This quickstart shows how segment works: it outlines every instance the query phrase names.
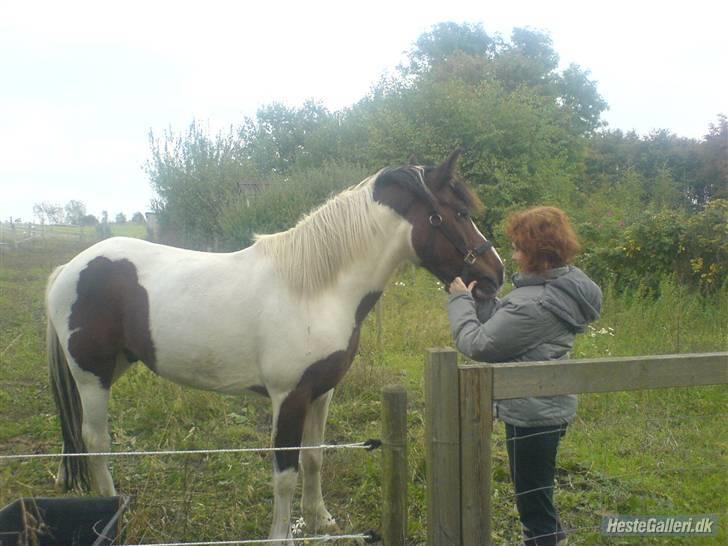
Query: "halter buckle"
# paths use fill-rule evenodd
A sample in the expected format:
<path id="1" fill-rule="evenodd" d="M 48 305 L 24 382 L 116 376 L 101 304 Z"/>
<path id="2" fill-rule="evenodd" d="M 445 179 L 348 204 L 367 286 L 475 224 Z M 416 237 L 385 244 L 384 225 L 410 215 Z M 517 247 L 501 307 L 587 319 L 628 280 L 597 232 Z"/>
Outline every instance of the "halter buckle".
<path id="1" fill-rule="evenodd" d="M 466 256 L 465 254 L 464 260 L 467 265 L 474 265 L 477 259 L 477 254 L 472 250 L 468 250 Z"/>
<path id="2" fill-rule="evenodd" d="M 432 213 L 429 217 L 429 222 L 432 226 L 437 227 L 443 224 L 443 220 L 442 216 L 438 213 Z"/>

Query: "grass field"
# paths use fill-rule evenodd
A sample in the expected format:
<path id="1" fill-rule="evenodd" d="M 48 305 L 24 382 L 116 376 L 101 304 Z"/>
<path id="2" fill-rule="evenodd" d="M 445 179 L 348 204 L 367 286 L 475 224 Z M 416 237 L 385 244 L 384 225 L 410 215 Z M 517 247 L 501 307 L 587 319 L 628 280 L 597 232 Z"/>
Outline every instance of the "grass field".
<path id="1" fill-rule="evenodd" d="M 557 501 L 566 527 L 575 529 L 569 544 L 728 544 L 728 386 L 582 395 L 578 415 L 562 443 L 559 459 Z M 327 441 L 350 442 L 379 436 L 379 387 L 399 381 L 409 389 L 409 543 L 423 545 L 426 526 L 422 367 L 425 348 L 451 344 L 444 306 L 446 297 L 433 278 L 408 266 L 397 275 L 384 295 L 381 345 L 377 342 L 373 315 L 367 319 L 358 359 L 335 395 L 327 428 Z M 119 491 L 134 496 L 134 503 L 125 520 L 127 543 L 257 538 L 267 536 L 272 504 L 269 455 L 225 455 L 184 457 L 147 457 L 114 459 L 112 471 Z M 0 454 L 60 451 L 60 434 L 46 378 L 43 297 L 46 275 L 85 245 L 79 238 L 50 238 L 17 248 L 0 246 Z M 188 389 L 158 379 L 143 366 L 136 366 L 114 386 L 110 411 L 114 450 L 178 449 L 269 446 L 270 438 L 268 401 L 256 396 L 225 396 Z M 578 340 L 573 357 L 591 357 L 727 350 L 728 291 L 706 298 L 683 292 L 670 283 L 664 283 L 659 300 L 606 292 L 603 318 Z M 328 451 L 324 465 L 324 496 L 343 532 L 358 532 L 378 527 L 381 506 L 380 455 L 375 451 Z M 720 514 L 720 534 L 712 538 L 606 539 L 596 529 L 603 514 Z M 55 494 L 52 483 L 58 463 L 42 460 L 0 463 L 0 507 L 19 496 Z M 507 470 L 502 424 L 496 426 L 494 490 L 496 544 L 518 544 L 519 532 Z"/>

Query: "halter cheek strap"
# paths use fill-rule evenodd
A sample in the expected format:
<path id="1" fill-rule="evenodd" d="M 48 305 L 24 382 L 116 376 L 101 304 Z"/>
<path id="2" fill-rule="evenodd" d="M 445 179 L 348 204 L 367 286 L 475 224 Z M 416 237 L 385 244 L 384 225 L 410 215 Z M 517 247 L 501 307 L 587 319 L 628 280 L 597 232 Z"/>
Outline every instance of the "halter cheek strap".
<path id="1" fill-rule="evenodd" d="M 468 265 L 472 265 L 476 262 L 477 258 L 493 247 L 493 244 L 487 240 L 482 244 L 474 248 L 468 248 L 462 240 L 454 235 L 445 223 L 443 217 L 436 211 L 432 211 L 429 216 L 429 221 L 430 225 L 439 230 L 442 234 L 464 257 L 464 262 Z"/>

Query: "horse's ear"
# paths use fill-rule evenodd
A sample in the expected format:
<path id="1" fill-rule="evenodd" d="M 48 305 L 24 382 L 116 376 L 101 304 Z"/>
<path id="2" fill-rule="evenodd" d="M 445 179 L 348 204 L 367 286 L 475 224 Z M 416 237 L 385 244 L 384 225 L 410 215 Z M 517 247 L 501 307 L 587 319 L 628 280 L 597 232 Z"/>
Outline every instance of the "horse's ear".
<path id="1" fill-rule="evenodd" d="M 462 151 L 459 147 L 453 151 L 443 163 L 436 168 L 433 179 L 436 189 L 440 187 L 452 179 L 456 167 L 457 161 Z"/>
<path id="2" fill-rule="evenodd" d="M 411 166 L 418 165 L 419 165 L 418 159 L 417 158 L 415 154 L 411 154 L 408 159 L 408 163 L 407 164 Z"/>

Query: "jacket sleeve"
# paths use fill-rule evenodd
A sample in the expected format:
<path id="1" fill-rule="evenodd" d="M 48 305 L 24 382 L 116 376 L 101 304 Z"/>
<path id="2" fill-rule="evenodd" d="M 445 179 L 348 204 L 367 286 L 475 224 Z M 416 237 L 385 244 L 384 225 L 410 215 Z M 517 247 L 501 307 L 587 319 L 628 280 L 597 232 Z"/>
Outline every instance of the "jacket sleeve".
<path id="1" fill-rule="evenodd" d="M 452 295 L 448 302 L 448 312 L 453 338 L 459 351 L 474 360 L 490 362 L 506 362 L 514 359 L 542 341 L 539 316 L 542 311 L 535 305 L 516 305 L 507 301 L 497 307 L 491 316 L 482 324 L 478 318 L 475 301 L 469 293 Z"/>

